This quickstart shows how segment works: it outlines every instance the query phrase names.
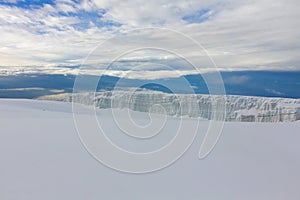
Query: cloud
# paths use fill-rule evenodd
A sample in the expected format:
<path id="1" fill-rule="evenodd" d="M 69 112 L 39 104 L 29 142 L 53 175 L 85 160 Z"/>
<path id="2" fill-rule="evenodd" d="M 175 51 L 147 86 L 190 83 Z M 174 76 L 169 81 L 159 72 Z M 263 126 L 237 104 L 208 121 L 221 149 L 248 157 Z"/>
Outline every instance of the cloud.
<path id="1" fill-rule="evenodd" d="M 148 70 L 146 67 L 142 70 L 121 70 L 115 69 L 111 70 L 103 69 L 91 69 L 91 68 L 79 70 L 77 67 L 67 66 L 27 66 L 25 70 L 24 67 L 5 67 L 1 66 L 0 76 L 13 76 L 23 74 L 55 74 L 72 75 L 76 75 L 81 74 L 98 76 L 103 75 L 116 76 L 131 79 L 141 79 L 152 80 L 164 78 L 170 78 L 183 76 L 185 75 L 198 74 L 199 71 L 191 70 L 174 70 L 170 69 L 162 68 L 155 70 Z M 199 72 L 206 73 L 211 71 L 208 69 L 204 69 L 200 71 Z"/>
<path id="2" fill-rule="evenodd" d="M 245 75 L 241 75 L 243 76 L 232 76 L 228 78 L 227 77 L 224 81 L 224 83 L 229 84 L 233 84 L 235 85 L 242 84 L 250 80 L 250 77 Z"/>
<path id="3" fill-rule="evenodd" d="M 266 92 L 273 94 L 282 96 L 283 95 L 285 94 L 283 93 L 273 89 L 265 89 Z"/>
<path id="4" fill-rule="evenodd" d="M 209 1 L 192 0 L 188 1 L 174 0 L 154 1 L 90 0 L 75 1 L 57 0 L 50 3 L 41 4 L 37 7 L 25 6 L 20 6 L 16 0 L 1 1 L 0 6 L 0 65 L 7 68 L 22 67 L 26 71 L 32 71 L 32 66 L 55 66 L 52 70 L 59 71 L 59 66 L 66 65 L 79 65 L 90 52 L 99 44 L 112 37 L 125 34 L 133 28 L 138 28 L 154 26 L 173 29 L 191 37 L 203 45 L 208 53 L 215 62 L 219 69 L 224 70 L 300 70 L 300 29 L 298 25 L 300 1 L 294 0 L 281 0 L 277 1 L 265 0 L 252 0 L 244 1 L 232 0 L 224 2 L 215 0 Z M 140 31 L 130 36 L 141 41 L 146 45 L 150 45 L 154 41 L 171 49 L 179 49 L 184 50 L 186 56 L 191 59 L 198 60 L 197 64 L 203 70 L 210 70 L 205 68 L 207 64 L 206 59 L 198 59 L 202 56 L 193 45 L 182 43 L 173 35 L 167 32 L 156 33 L 144 31 Z M 146 62 L 154 62 L 167 65 L 177 70 L 190 71 L 188 67 L 174 55 L 165 53 L 140 51 L 121 58 L 115 67 L 117 71 L 129 70 L 133 67 Z M 118 48 L 131 47 L 130 38 L 122 42 L 113 42 L 105 46 L 105 51 L 101 51 L 101 55 L 95 56 L 90 64 L 101 63 L 107 64 L 114 53 L 119 51 Z M 159 70 L 154 64 L 153 70 L 147 71 Z"/>

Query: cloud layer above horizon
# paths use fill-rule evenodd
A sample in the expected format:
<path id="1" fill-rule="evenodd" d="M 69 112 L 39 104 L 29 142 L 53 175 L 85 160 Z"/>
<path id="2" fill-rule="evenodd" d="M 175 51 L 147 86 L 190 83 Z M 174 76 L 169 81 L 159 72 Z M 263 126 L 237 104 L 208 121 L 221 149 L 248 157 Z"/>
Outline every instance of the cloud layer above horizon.
<path id="1" fill-rule="evenodd" d="M 54 72 L 64 71 L 64 73 L 76 73 L 75 69 L 61 67 L 66 66 L 80 65 L 91 51 L 99 44 L 110 38 L 121 35 L 135 28 L 156 27 L 171 29 L 182 33 L 194 39 L 204 47 L 209 55 L 213 59 L 220 70 L 300 70 L 300 29 L 299 25 L 300 11 L 300 2 L 296 0 L 253 0 L 205 1 L 193 0 L 189 1 L 175 0 L 154 1 L 92 0 L 44 0 L 40 1 L 16 0 L 0 0 L 0 64 L 1 68 L 7 72 L 17 72 L 35 69 Z M 172 56 L 146 52 L 142 51 L 133 55 L 129 55 L 118 63 L 115 70 L 112 74 L 120 73 L 146 61 L 157 63 L 161 63 L 186 72 L 186 67 L 178 65 Z M 134 37 L 147 42 L 149 38 L 154 38 L 159 43 L 166 43 L 165 38 L 173 38 L 167 32 L 160 35 L 149 32 L 139 31 Z M 186 52 L 194 57 L 198 56 L 196 49 L 190 46 L 182 46 Z M 108 52 L 112 52 L 119 47 L 116 41 L 105 47 Z M 103 63 L 107 62 L 108 54 L 100 55 L 98 62 Z M 199 67 L 203 67 L 205 63 L 198 62 Z M 174 48 L 173 43 L 168 42 L 169 47 Z M 159 67 L 157 71 L 163 71 Z M 151 76 L 156 76 L 153 72 Z"/>

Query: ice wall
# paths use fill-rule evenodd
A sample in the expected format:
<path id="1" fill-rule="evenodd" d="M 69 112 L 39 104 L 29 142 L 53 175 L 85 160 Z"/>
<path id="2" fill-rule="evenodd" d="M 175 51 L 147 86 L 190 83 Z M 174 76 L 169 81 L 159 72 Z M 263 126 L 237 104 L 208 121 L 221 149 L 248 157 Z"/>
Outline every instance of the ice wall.
<path id="1" fill-rule="evenodd" d="M 300 99 L 273 98 L 259 97 L 233 96 L 208 95 L 198 94 L 171 94 L 147 90 L 133 91 L 129 90 L 129 91 L 116 90 L 114 91 L 108 91 L 93 93 L 87 93 L 73 94 L 74 103 L 75 102 L 87 105 L 94 105 L 98 108 L 104 109 L 107 108 L 128 108 L 136 111 L 145 112 L 149 112 L 179 117 L 184 116 L 194 118 L 211 119 L 231 121 L 268 122 L 278 122 L 295 121 L 300 119 Z M 71 102 L 71 97 L 67 100 Z"/>

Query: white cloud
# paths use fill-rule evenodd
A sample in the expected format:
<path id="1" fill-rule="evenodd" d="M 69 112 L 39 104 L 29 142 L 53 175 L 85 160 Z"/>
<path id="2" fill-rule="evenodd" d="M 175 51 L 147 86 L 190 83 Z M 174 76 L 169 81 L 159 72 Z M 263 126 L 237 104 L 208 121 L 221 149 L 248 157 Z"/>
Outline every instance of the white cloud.
<path id="1" fill-rule="evenodd" d="M 223 83 L 238 85 L 238 84 L 242 84 L 248 81 L 249 79 L 250 81 L 250 77 L 245 75 L 241 75 L 243 76 L 233 76 L 229 77 L 223 81 L 225 82 Z"/>
<path id="2" fill-rule="evenodd" d="M 271 94 L 280 95 L 284 95 L 284 93 L 278 91 L 273 89 L 265 89 L 265 91 L 271 93 Z"/>
<path id="3" fill-rule="evenodd" d="M 100 1 L 84 0 L 77 4 L 72 1 L 56 0 L 54 5 L 46 4 L 42 7 L 29 10 L 19 7 L 0 5 L 0 56 L 1 66 L 47 66 L 80 64 L 92 49 L 98 44 L 115 35 L 123 34 L 133 28 L 139 28 L 153 26 L 166 27 L 183 33 L 195 39 L 204 46 L 219 68 L 225 70 L 252 70 L 256 69 L 271 70 L 300 70 L 300 28 L 298 24 L 300 13 L 300 2 L 296 0 L 283 0 L 273 1 L 269 0 L 225 1 L 200 1 L 196 0 L 188 1 L 177 0 L 151 1 L 136 1 L 106 0 Z M 159 34 L 141 31 L 129 37 L 138 38 L 148 46 L 154 41 L 171 49 L 178 48 L 185 51 L 186 55 L 192 59 L 197 59 L 202 56 L 195 48 L 179 41 L 167 32 L 163 32 Z M 116 73 L 129 69 L 137 64 L 146 60 L 170 65 L 174 68 L 188 71 L 184 65 L 174 67 L 177 61 L 172 54 L 167 55 L 156 52 L 149 53 L 141 51 L 129 55 L 120 59 L 124 63 L 119 65 Z M 89 60 L 95 63 L 104 63 L 109 61 L 114 53 L 119 51 L 118 48 L 127 47 L 133 45 L 124 42 L 113 42 L 105 46 L 105 51 L 101 51 L 102 54 Z M 200 10 L 208 10 L 204 17 L 204 21 L 192 23 L 184 20 L 184 16 L 199 17 Z M 99 13 L 99 17 L 94 21 L 87 16 L 82 18 L 78 13 L 82 12 Z M 25 67 L 25 71 L 33 71 L 31 67 Z M 112 26 L 108 23 L 114 24 L 118 23 L 122 26 Z M 196 64 L 204 66 L 208 63 L 202 62 Z M 85 27 L 78 29 L 76 25 Z M 58 70 L 57 67 L 50 70 Z"/>

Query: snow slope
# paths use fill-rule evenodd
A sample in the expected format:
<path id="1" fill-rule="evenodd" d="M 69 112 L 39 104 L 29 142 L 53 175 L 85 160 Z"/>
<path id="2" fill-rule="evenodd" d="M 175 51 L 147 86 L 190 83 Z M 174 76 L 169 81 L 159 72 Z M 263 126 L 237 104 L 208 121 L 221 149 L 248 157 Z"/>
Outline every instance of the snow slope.
<path id="1" fill-rule="evenodd" d="M 107 200 L 197 200 L 201 199 L 218 200 L 280 200 L 284 199 L 295 200 L 300 200 L 300 145 L 299 122 L 269 123 L 226 122 L 221 138 L 212 153 L 203 160 L 198 160 L 197 156 L 204 134 L 200 132 L 192 146 L 183 157 L 166 169 L 153 173 L 138 175 L 120 173 L 104 166 L 94 159 L 83 147 L 76 132 L 73 121 L 70 103 L 29 100 L 0 99 L 0 200 L 81 200 L 85 199 L 92 200 L 100 199 Z M 109 121 L 112 117 L 108 108 L 100 118 L 104 123 Z M 112 125 L 110 132 L 116 135 L 123 133 Z M 200 127 L 208 126 L 208 121 L 202 121 Z M 180 119 L 173 118 L 170 123 L 176 123 Z M 141 120 L 145 119 L 140 115 Z M 105 124 L 110 127 L 109 123 Z"/>

